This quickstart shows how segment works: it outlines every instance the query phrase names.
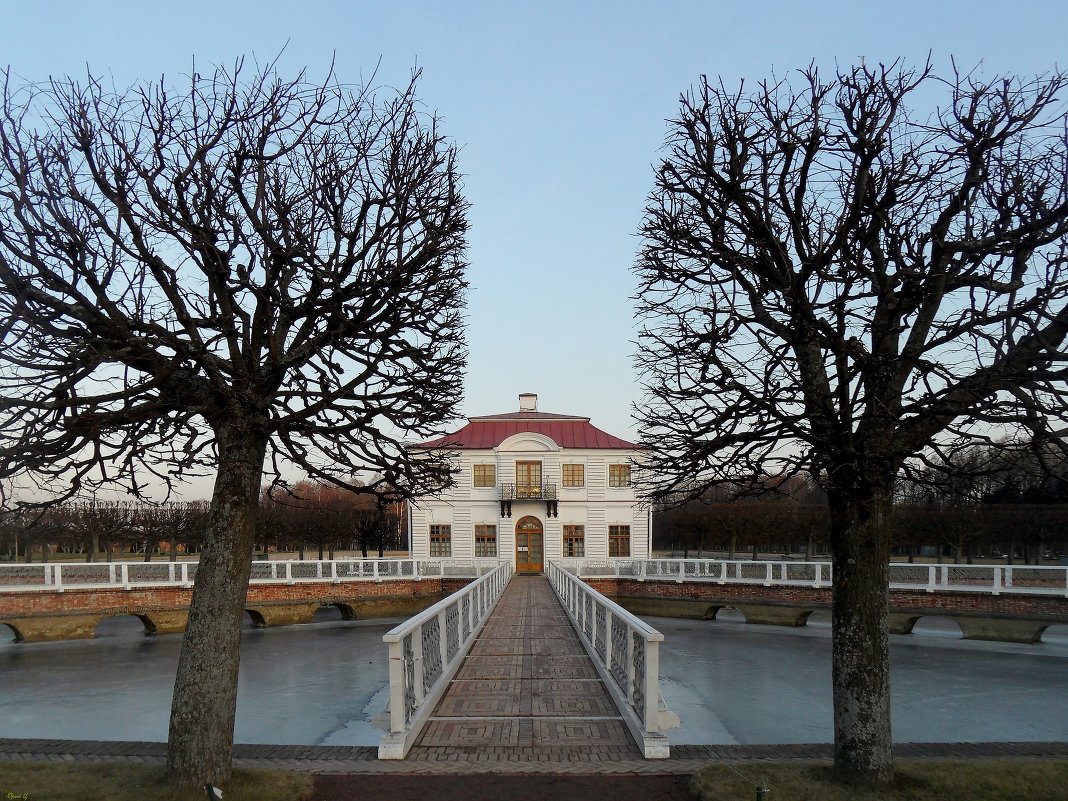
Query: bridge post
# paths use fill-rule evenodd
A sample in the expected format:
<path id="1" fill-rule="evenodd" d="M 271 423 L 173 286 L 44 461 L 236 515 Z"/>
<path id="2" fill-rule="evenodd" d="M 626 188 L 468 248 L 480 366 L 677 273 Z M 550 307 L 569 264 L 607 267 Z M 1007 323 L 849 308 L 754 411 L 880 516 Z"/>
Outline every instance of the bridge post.
<path id="1" fill-rule="evenodd" d="M 998 567 L 995 567 L 993 573 L 993 586 L 992 595 L 999 595 L 1002 583 L 1002 568 Z"/>
<path id="2" fill-rule="evenodd" d="M 442 672 L 449 663 L 448 652 L 448 633 L 446 616 L 446 612 L 444 609 L 438 613 L 439 635 L 439 647 L 441 662 Z"/>
<path id="3" fill-rule="evenodd" d="M 659 724 L 659 641 L 650 638 L 646 644 L 646 660 L 644 697 L 645 695 L 645 717 L 644 724 L 645 732 L 651 735 L 656 735 L 660 733 Z"/>
<path id="4" fill-rule="evenodd" d="M 53 582 L 57 592 L 63 592 L 62 570 L 60 564 L 55 564 L 53 567 L 53 572 L 54 580 Z"/>
<path id="5" fill-rule="evenodd" d="M 285 562 L 285 579 L 287 584 L 290 585 L 295 584 L 292 576 L 292 563 L 290 559 Z"/>
<path id="6" fill-rule="evenodd" d="M 390 724 L 390 732 L 395 734 L 404 732 L 406 721 L 406 711 L 404 684 L 404 656 L 403 641 L 389 643 L 388 649 L 389 696 Z M 412 639 L 414 647 L 417 638 L 413 632 Z"/>

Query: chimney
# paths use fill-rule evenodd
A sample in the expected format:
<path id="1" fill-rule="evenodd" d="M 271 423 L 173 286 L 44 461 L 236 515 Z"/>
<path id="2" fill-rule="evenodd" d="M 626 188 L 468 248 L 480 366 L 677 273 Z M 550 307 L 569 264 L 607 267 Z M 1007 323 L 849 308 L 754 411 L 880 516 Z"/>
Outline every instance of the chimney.
<path id="1" fill-rule="evenodd" d="M 519 410 L 524 411 L 537 412 L 537 394 L 533 393 L 521 393 L 519 396 Z"/>

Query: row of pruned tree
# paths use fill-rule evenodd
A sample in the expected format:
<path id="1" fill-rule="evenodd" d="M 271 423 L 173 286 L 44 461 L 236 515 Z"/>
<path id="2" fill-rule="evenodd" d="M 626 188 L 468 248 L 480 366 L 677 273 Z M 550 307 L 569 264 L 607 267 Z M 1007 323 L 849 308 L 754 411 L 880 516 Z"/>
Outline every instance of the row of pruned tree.
<path id="1" fill-rule="evenodd" d="M 92 500 L 68 503 L 39 510 L 16 510 L 0 517 L 0 559 L 25 561 L 79 558 L 87 562 L 127 559 L 134 555 L 147 561 L 159 556 L 175 560 L 181 555 L 198 553 L 204 545 L 209 506 L 206 501 L 178 502 L 152 504 L 129 501 Z M 381 502 L 332 487 L 305 482 L 297 485 L 284 497 L 274 498 L 265 493 L 258 513 L 255 548 L 262 552 L 295 552 L 302 560 L 309 552 L 321 558 L 333 558 L 336 550 L 380 555 L 407 547 L 402 504 Z"/>
<path id="2" fill-rule="evenodd" d="M 892 553 L 911 562 L 920 555 L 930 555 L 940 562 L 971 563 L 978 558 L 1002 559 L 1007 563 L 1036 564 L 1065 552 L 1068 542 L 1064 522 L 1068 517 L 1068 504 L 986 504 L 963 506 L 931 504 L 899 504 L 895 511 L 892 534 Z M 825 559 L 830 553 L 827 506 L 784 497 L 721 503 L 693 500 L 680 507 L 660 510 L 654 518 L 654 547 L 687 557 L 714 556 L 735 559 L 757 558 L 767 554 L 800 554 L 809 559 Z"/>
<path id="3" fill-rule="evenodd" d="M 1015 560 L 1033 564 L 1065 551 L 1068 535 L 1063 524 L 1068 517 L 1068 461 L 1059 452 L 1008 443 L 974 445 L 958 450 L 938 469 L 917 464 L 898 484 L 891 533 L 891 552 L 910 561 L 920 554 L 970 563 L 977 557 L 1004 559 L 1011 565 Z M 796 479 L 765 481 L 765 486 L 735 499 L 727 487 L 711 488 L 681 505 L 664 504 L 656 513 L 653 546 L 689 555 L 710 551 L 732 558 L 756 558 L 759 553 L 799 553 L 813 559 L 830 554 L 830 526 L 825 494 L 817 481 Z"/>

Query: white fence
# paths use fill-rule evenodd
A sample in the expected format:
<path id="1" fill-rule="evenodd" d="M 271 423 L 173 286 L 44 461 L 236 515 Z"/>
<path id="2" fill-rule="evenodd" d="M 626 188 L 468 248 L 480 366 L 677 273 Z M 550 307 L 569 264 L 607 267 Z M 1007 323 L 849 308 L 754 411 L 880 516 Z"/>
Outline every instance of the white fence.
<path id="1" fill-rule="evenodd" d="M 379 747 L 379 759 L 403 759 L 440 699 L 513 574 L 511 563 L 500 563 L 490 572 L 383 635 L 389 654 L 389 686 L 390 732 L 382 737 Z"/>
<path id="2" fill-rule="evenodd" d="M 612 696 L 635 740 L 647 758 L 667 758 L 669 754 L 668 742 L 662 731 L 673 716 L 666 709 L 662 710 L 659 688 L 659 648 L 663 635 L 577 578 L 562 565 L 551 559 L 548 564 L 549 580 Z"/>
<path id="3" fill-rule="evenodd" d="M 632 578 L 641 581 L 689 581 L 725 584 L 744 584 L 768 586 L 799 586 L 817 588 L 829 588 L 834 580 L 831 562 L 761 561 L 698 559 L 630 560 L 624 559 L 602 560 L 560 559 L 568 571 L 587 578 L 604 577 Z M 923 564 L 890 563 L 890 588 L 931 592 L 960 592 L 994 594 L 1026 594 L 1068 596 L 1068 567 Z"/>
<path id="4" fill-rule="evenodd" d="M 0 592 L 25 591 L 43 591 L 62 592 L 66 589 L 131 589 L 169 587 L 192 588 L 197 568 L 197 561 L 178 562 L 47 563 L 43 564 L 0 563 Z M 476 577 L 495 569 L 501 562 L 496 559 L 462 560 L 365 559 L 350 558 L 333 560 L 316 560 L 256 561 L 252 563 L 251 584 L 342 583 L 356 581 L 378 581 L 448 577 Z"/>

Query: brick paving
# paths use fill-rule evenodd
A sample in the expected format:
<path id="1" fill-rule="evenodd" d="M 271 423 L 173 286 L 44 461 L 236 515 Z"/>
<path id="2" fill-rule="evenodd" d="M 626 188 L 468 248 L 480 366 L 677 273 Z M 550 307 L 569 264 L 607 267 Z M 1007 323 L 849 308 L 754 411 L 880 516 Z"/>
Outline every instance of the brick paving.
<path id="1" fill-rule="evenodd" d="M 673 745 L 669 760 L 620 759 L 606 749 L 577 754 L 573 748 L 529 750 L 524 761 L 507 746 L 446 750 L 434 761 L 378 761 L 375 747 L 267 745 L 235 745 L 234 764 L 240 767 L 267 768 L 319 774 L 403 774 L 420 775 L 469 773 L 586 775 L 599 774 L 659 775 L 691 775 L 711 762 L 807 761 L 828 763 L 834 754 L 832 744 L 793 744 L 785 745 Z M 0 761 L 67 762 L 111 762 L 164 764 L 166 743 L 146 742 L 0 739 Z M 1003 743 L 898 743 L 894 748 L 895 758 L 970 759 L 1068 759 L 1068 742 L 1007 742 Z"/>

